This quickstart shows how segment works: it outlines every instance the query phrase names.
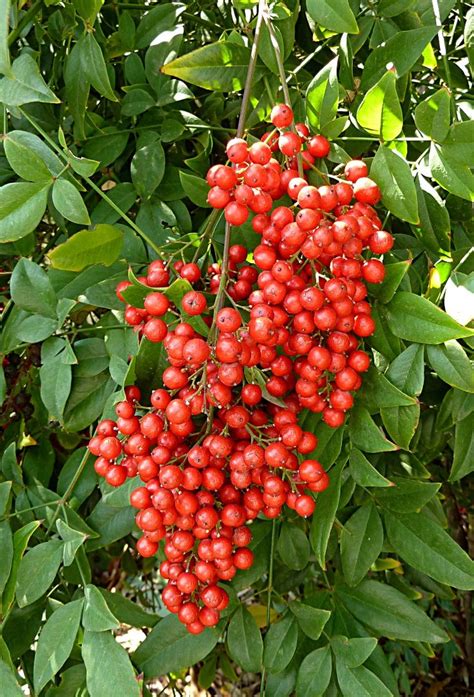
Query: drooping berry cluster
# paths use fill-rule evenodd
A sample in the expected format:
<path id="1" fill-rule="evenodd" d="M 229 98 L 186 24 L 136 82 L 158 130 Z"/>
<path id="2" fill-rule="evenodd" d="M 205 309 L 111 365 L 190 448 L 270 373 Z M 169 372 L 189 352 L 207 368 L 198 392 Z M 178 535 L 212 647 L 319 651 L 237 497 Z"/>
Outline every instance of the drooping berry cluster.
<path id="1" fill-rule="evenodd" d="M 166 558 L 159 570 L 168 583 L 163 592 L 163 602 L 194 634 L 216 624 L 229 599 L 218 583 L 232 579 L 238 569 L 249 568 L 253 560 L 249 523 L 260 514 L 272 519 L 280 515 L 284 504 L 306 518 L 316 508 L 313 494 L 325 490 L 330 480 L 320 463 L 312 456 L 318 439 L 297 422 L 303 409 L 322 414 L 324 422 L 334 428 L 342 425 L 370 361 L 358 343 L 375 331 L 365 282 L 380 283 L 384 276 L 383 262 L 373 257 L 389 251 L 393 243 L 372 206 L 381 198 L 377 185 L 368 178 L 366 164 L 359 160 L 346 164 L 345 178 L 332 185 L 312 186 L 302 174 L 310 176 L 317 160 L 329 153 L 329 143 L 321 134 L 311 137 L 304 123 L 288 130 L 294 120 L 290 107 L 278 104 L 271 113 L 275 130 L 249 146 L 243 139 L 233 139 L 227 146 L 228 165 L 213 165 L 208 174 L 210 205 L 222 209 L 229 225 L 242 225 L 252 213 L 252 226 L 262 240 L 252 251 L 241 245 L 231 245 L 225 267 L 213 262 L 204 275 L 196 263 L 153 261 L 139 281 L 150 289 L 141 308 L 127 305 L 124 319 L 151 342 L 163 342 L 167 358 L 160 385 L 153 385 L 149 407 L 141 404 L 141 391 L 135 386 L 126 387 L 126 399 L 116 406 L 117 421 L 102 421 L 88 447 L 97 458 L 94 469 L 115 487 L 137 474 L 144 483 L 131 494 L 131 504 L 138 509 L 136 521 L 143 534 L 136 544 L 140 555 L 154 556 L 161 540 Z M 176 277 L 187 280 L 192 286 L 179 301 L 168 291 Z M 123 301 L 130 283 L 125 281 L 117 287 L 117 296 Z"/>

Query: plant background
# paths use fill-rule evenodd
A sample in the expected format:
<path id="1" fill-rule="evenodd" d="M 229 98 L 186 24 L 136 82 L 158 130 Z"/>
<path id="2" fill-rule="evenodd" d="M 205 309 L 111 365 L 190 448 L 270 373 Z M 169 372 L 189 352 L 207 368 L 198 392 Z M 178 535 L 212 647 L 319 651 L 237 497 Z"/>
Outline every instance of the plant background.
<path id="1" fill-rule="evenodd" d="M 257 6 L 253 0 L 147 4 L 90 0 L 0 0 L 0 232 L 2 323 L 0 516 L 0 678 L 4 697 L 22 695 L 19 685 L 37 697 L 97 697 L 146 695 L 158 676 L 170 696 L 188 681 L 220 694 L 263 694 L 274 697 L 470 694 L 473 688 L 472 601 L 473 565 L 465 552 L 473 551 L 474 381 L 472 365 L 474 265 L 471 219 L 473 143 L 471 83 L 474 48 L 474 12 L 456 0 L 317 0 L 277 2 L 269 5 L 297 118 L 332 139 L 330 161 L 336 169 L 352 157 L 364 156 L 384 194 L 385 225 L 396 237 L 383 287 L 371 289 L 378 329 L 369 342 L 375 359 L 346 427 L 332 432 L 309 414 L 304 427 L 315 429 L 320 441 L 316 455 L 330 471 L 331 487 L 320 495 L 313 520 L 256 521 L 253 527 L 256 564 L 233 581 L 231 607 L 219 627 L 192 638 L 161 606 L 155 561 L 137 559 L 132 542 L 138 534 L 128 502 L 128 485 L 116 491 L 98 480 L 84 448 L 100 416 L 110 414 L 127 381 L 157 386 L 161 354 L 123 325 L 122 307 L 113 290 L 130 268 L 136 274 L 159 253 L 191 259 L 204 235 L 216 260 L 222 252 L 223 223 L 207 210 L 204 176 L 210 164 L 223 159 L 225 143 L 235 132 Z M 264 25 L 247 126 L 251 136 L 260 137 L 272 104 L 282 99 L 275 53 Z M 127 653 L 114 638 L 126 625 L 143 629 L 147 636 L 137 651 Z M 256 238 L 248 224 L 233 232 L 233 241 L 252 245 Z M 325 175 L 311 172 L 311 180 L 320 185 Z"/>

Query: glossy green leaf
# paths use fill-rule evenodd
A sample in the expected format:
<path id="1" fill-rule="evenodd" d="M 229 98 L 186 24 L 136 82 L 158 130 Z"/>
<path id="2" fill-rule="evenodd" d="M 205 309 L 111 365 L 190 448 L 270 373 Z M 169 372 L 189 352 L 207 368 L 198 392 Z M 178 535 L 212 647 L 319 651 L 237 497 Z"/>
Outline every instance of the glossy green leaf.
<path id="1" fill-rule="evenodd" d="M 90 224 L 89 214 L 80 194 L 76 187 L 69 181 L 63 178 L 59 178 L 54 183 L 52 190 L 52 197 L 53 203 L 56 208 L 66 219 L 78 224 Z"/>
<path id="2" fill-rule="evenodd" d="M 83 626 L 86 630 L 97 632 L 101 632 L 118 628 L 119 624 L 118 620 L 109 609 L 105 600 L 99 589 L 94 586 L 89 584 L 84 588 L 85 600 L 82 622 Z"/>
<path id="3" fill-rule="evenodd" d="M 474 590 L 474 561 L 470 559 L 466 552 L 455 542 L 451 536 L 429 517 L 421 513 L 393 514 L 386 510 L 384 517 L 389 540 L 396 553 L 410 565 L 438 581 L 463 590 Z"/>
<path id="4" fill-rule="evenodd" d="M 440 344 L 449 340 L 473 336 L 474 330 L 459 324 L 442 310 L 425 298 L 405 291 L 399 291 L 387 307 L 388 312 L 387 316 L 389 327 L 396 336 L 413 342 L 429 344 Z"/>
<path id="5" fill-rule="evenodd" d="M 390 365 L 386 373 L 387 378 L 402 391 L 407 394 L 415 396 L 420 394 L 423 388 L 424 380 L 424 347 L 420 344 L 413 344 L 406 349 L 401 353 L 397 357 Z"/>
<path id="6" fill-rule="evenodd" d="M 416 400 L 403 392 L 390 381 L 387 378 L 384 374 L 379 372 L 374 366 L 371 366 L 365 376 L 363 387 L 360 393 L 362 399 L 370 412 L 374 413 L 378 411 L 382 408 L 386 408 L 404 406 L 411 406 L 416 404 Z"/>
<path id="7" fill-rule="evenodd" d="M 22 309 L 32 313 L 55 319 L 56 315 L 57 297 L 46 272 L 40 266 L 23 257 L 15 266 L 10 283 L 11 296 L 16 305 Z"/>
<path id="8" fill-rule="evenodd" d="M 12 481 L 5 481 L 0 483 L 0 517 L 4 515 L 8 510 L 12 485 Z"/>
<path id="9" fill-rule="evenodd" d="M 56 526 L 61 537 L 64 542 L 63 551 L 63 563 L 65 567 L 70 566 L 74 560 L 77 552 L 82 545 L 86 541 L 87 535 L 84 531 L 76 530 L 60 519 L 57 521 Z"/>
<path id="10" fill-rule="evenodd" d="M 297 570 L 302 569 L 307 565 L 310 553 L 310 547 L 308 539 L 305 533 L 301 529 L 290 523 L 283 522 L 280 532 L 277 548 L 281 558 L 285 564 L 291 569 Z"/>
<path id="11" fill-rule="evenodd" d="M 427 354 L 428 360 L 432 368 L 444 382 L 452 386 L 467 392 L 474 392 L 474 368 L 465 351 L 461 345 L 455 340 L 451 340 L 442 345 L 430 346 L 427 347 Z"/>
<path id="12" fill-rule="evenodd" d="M 418 480 L 398 477 L 393 477 L 393 481 L 395 486 L 389 489 L 377 489 L 374 494 L 378 501 L 384 507 L 394 512 L 413 512 L 421 510 L 435 495 L 440 487 L 440 483 L 424 482 Z"/>
<path id="13" fill-rule="evenodd" d="M 33 182 L 41 182 L 48 181 L 52 182 L 52 177 L 50 172 L 42 158 L 32 149 L 19 140 L 8 134 L 3 141 L 6 156 L 11 167 L 16 174 L 23 179 Z"/>
<path id="14" fill-rule="evenodd" d="M 373 697 L 375 694 L 378 697 L 392 697 L 392 693 L 376 675 L 366 667 L 362 666 L 355 668 L 349 667 L 344 661 L 336 660 L 336 670 L 339 687 L 340 687 L 343 697 L 352 697 L 357 694 L 358 697 Z"/>
<path id="15" fill-rule="evenodd" d="M 185 5 L 178 3 L 163 3 L 148 10 L 141 20 L 137 28 L 136 37 L 136 48 L 141 49 L 148 47 L 160 33 L 175 27 L 178 22 L 179 17 L 185 9 Z"/>
<path id="16" fill-rule="evenodd" d="M 447 136 L 450 125 L 451 99 L 448 89 L 444 87 L 423 101 L 415 108 L 414 115 L 415 122 L 418 129 L 438 142 L 442 142 Z"/>
<path id="17" fill-rule="evenodd" d="M 9 521 L 5 520 L 0 522 L 0 548 L 2 552 L 0 559 L 0 599 L 11 572 L 11 568 L 14 556 L 13 537 Z"/>
<path id="18" fill-rule="evenodd" d="M 327 645 L 308 654 L 303 660 L 299 668 L 296 687 L 296 697 L 321 697 L 325 694 L 331 678 L 332 668 L 332 661 L 331 652 L 329 646 Z"/>
<path id="19" fill-rule="evenodd" d="M 241 89 L 245 81 L 250 54 L 249 49 L 239 44 L 228 41 L 219 41 L 201 47 L 174 60 L 162 67 L 162 73 L 209 90 L 229 92 Z M 257 80 L 261 72 L 257 67 L 256 76 Z"/>
<path id="20" fill-rule="evenodd" d="M 134 662 L 144 674 L 146 678 L 150 678 L 162 675 L 169 672 L 177 672 L 204 659 L 213 649 L 219 638 L 219 632 L 215 629 L 207 629 L 199 635 L 191 635 L 175 615 L 169 615 L 159 621 L 133 655 Z"/>
<path id="21" fill-rule="evenodd" d="M 306 110 L 309 123 L 315 129 L 324 130 L 324 126 L 333 121 L 336 116 L 339 97 L 339 88 L 337 78 L 337 58 L 334 58 L 312 79 L 306 91 Z"/>
<path id="22" fill-rule="evenodd" d="M 51 185 L 42 181 L 37 183 L 15 182 L 0 187 L 0 243 L 15 241 L 24 237 L 35 229 L 43 217 L 46 207 L 48 190 Z"/>
<path id="23" fill-rule="evenodd" d="M 418 237 L 427 248 L 436 253 L 445 253 L 449 252 L 451 227 L 450 218 L 445 204 L 423 178 L 417 177 L 415 183 L 417 193 L 420 222 L 416 232 Z"/>
<path id="24" fill-rule="evenodd" d="M 8 666 L 2 661 L 0 661 L 0 682 L 2 686 L 3 697 L 23 697 L 24 693 L 21 689 L 19 685 L 15 676 Z"/>
<path id="25" fill-rule="evenodd" d="M 127 598 L 119 593 L 113 593 L 103 588 L 99 588 L 99 591 L 105 600 L 108 607 L 112 613 L 120 622 L 136 627 L 154 627 L 160 619 L 158 615 L 148 612 L 141 608 L 138 604 Z"/>
<path id="26" fill-rule="evenodd" d="M 392 298 L 408 272 L 411 265 L 411 260 L 387 264 L 385 267 L 385 276 L 382 284 L 367 284 L 370 294 L 377 298 L 381 303 L 388 303 Z"/>
<path id="27" fill-rule="evenodd" d="M 88 266 L 95 264 L 102 264 L 108 267 L 115 262 L 119 256 L 123 246 L 123 234 L 121 230 L 111 225 L 103 224 L 98 224 L 91 230 L 82 230 L 71 237 L 64 243 L 54 248 L 48 255 L 53 267 L 59 269 L 67 271 L 81 271 Z"/>
<path id="28" fill-rule="evenodd" d="M 326 569 L 326 555 L 329 538 L 334 522 L 340 498 L 341 482 L 342 472 L 346 461 L 342 458 L 335 466 L 330 475 L 330 486 L 324 491 L 319 493 L 317 499 L 317 505 L 311 521 L 310 536 L 310 541 L 318 562 L 323 569 Z"/>
<path id="29" fill-rule="evenodd" d="M 188 198 L 196 205 L 202 208 L 207 208 L 211 206 L 207 201 L 207 196 L 210 189 L 205 180 L 188 172 L 180 170 L 179 175 L 181 184 Z"/>
<path id="30" fill-rule="evenodd" d="M 391 586 L 372 580 L 366 580 L 356 588 L 351 589 L 343 587 L 338 589 L 337 595 L 350 612 L 361 622 L 371 628 L 381 636 L 409 641 L 418 641 L 435 643 L 448 641 L 448 634 L 432 621 L 418 605 L 407 599 L 405 595 Z"/>
<path id="31" fill-rule="evenodd" d="M 419 404 L 408 406 L 387 407 L 380 410 L 380 413 L 384 427 L 391 439 L 403 449 L 408 450 L 419 423 L 421 410 Z"/>
<path id="32" fill-rule="evenodd" d="M 316 640 L 321 636 L 323 630 L 331 615 L 331 611 L 316 608 L 298 601 L 291 601 L 289 605 L 290 610 L 295 616 L 302 631 L 311 639 Z"/>
<path id="33" fill-rule="evenodd" d="M 383 203 L 393 215 L 412 223 L 417 223 L 419 219 L 416 193 L 413 175 L 409 166 L 402 156 L 385 146 L 380 145 L 373 160 L 370 171 L 371 178 L 377 183 L 381 190 Z"/>
<path id="34" fill-rule="evenodd" d="M 129 697 L 140 697 L 141 691 L 128 655 L 124 649 L 109 632 L 93 632 L 85 630 L 82 648 L 82 656 L 87 670 L 87 687 L 90 697 L 115 697 L 117 693 L 117 685 L 120 685 L 120 690 Z"/>
<path id="35" fill-rule="evenodd" d="M 230 621 L 227 632 L 227 645 L 230 657 L 247 672 L 257 672 L 261 671 L 263 648 L 263 644 L 260 632 L 254 618 L 246 608 L 241 605 L 234 614 Z"/>
<path id="36" fill-rule="evenodd" d="M 118 101 L 112 89 L 107 71 L 105 60 L 101 49 L 92 32 L 86 32 L 86 34 L 80 38 L 76 45 L 77 48 L 80 52 L 80 59 L 83 72 L 86 79 L 94 88 L 101 95 L 112 101 Z"/>
<path id="37" fill-rule="evenodd" d="M 392 482 L 380 474 L 361 451 L 355 448 L 352 448 L 349 457 L 349 464 L 352 477 L 357 484 L 364 487 L 382 487 L 393 486 Z"/>
<path id="38" fill-rule="evenodd" d="M 474 439 L 472 435 L 474 432 L 474 412 L 472 412 L 456 424 L 455 430 L 454 453 L 452 469 L 449 478 L 452 481 L 458 481 L 458 480 L 474 471 Z"/>
<path id="39" fill-rule="evenodd" d="M 291 613 L 287 613 L 282 619 L 271 625 L 265 637 L 264 643 L 263 664 L 269 672 L 278 673 L 285 669 L 292 659 L 296 649 L 298 637 L 298 628 L 297 623 L 294 617 Z"/>
<path id="40" fill-rule="evenodd" d="M 353 638 L 349 638 L 345 636 L 337 635 L 331 638 L 331 646 L 334 652 L 337 661 L 342 661 L 348 668 L 356 668 L 365 663 L 374 650 L 377 645 L 377 639 L 369 637 Z"/>
<path id="41" fill-rule="evenodd" d="M 386 72 L 388 64 L 393 64 L 395 68 L 397 77 L 401 77 L 410 70 L 428 44 L 437 33 L 437 26 L 426 26 L 413 29 L 398 31 L 370 53 L 365 63 L 361 84 L 361 88 L 365 90 L 374 85 L 382 76 Z"/>
<path id="42" fill-rule="evenodd" d="M 48 87 L 43 78 L 36 62 L 29 53 L 23 52 L 20 56 L 15 59 L 7 76 L 0 80 L 0 101 L 9 106 L 20 106 L 25 104 L 34 102 L 49 103 L 58 103 L 60 101 Z"/>
<path id="43" fill-rule="evenodd" d="M 440 146 L 433 143 L 431 146 L 429 156 L 429 165 L 432 176 L 443 188 L 454 195 L 469 201 L 474 201 L 474 176 L 467 165 L 462 163 L 456 158 L 451 155 Z"/>
<path id="44" fill-rule="evenodd" d="M 392 140 L 401 132 L 403 125 L 403 115 L 396 87 L 396 77 L 393 71 L 387 71 L 382 77 L 365 95 L 357 111 L 357 121 L 367 132 L 384 141 Z"/>
<path id="45" fill-rule="evenodd" d="M 352 411 L 350 418 L 349 429 L 352 444 L 364 452 L 374 453 L 379 452 L 387 452 L 397 450 L 397 446 L 389 441 L 385 436 L 380 428 L 376 424 L 367 409 L 357 404 Z"/>
<path id="46" fill-rule="evenodd" d="M 346 32 L 351 33 L 358 33 L 358 28 L 357 23 L 348 0 L 308 0 L 306 5 L 308 13 L 315 23 L 332 31 L 340 33 Z"/>
<path id="47" fill-rule="evenodd" d="M 82 598 L 61 606 L 51 614 L 42 629 L 38 641 L 34 662 L 33 678 L 35 689 L 39 695 L 43 688 L 58 672 L 69 657 L 73 647 L 79 627 L 83 604 Z"/>
<path id="48" fill-rule="evenodd" d="M 32 548 L 21 560 L 18 569 L 16 589 L 16 596 L 19 607 L 23 607 L 32 603 L 41 597 L 49 588 L 53 582 L 62 560 L 63 548 L 63 543 L 55 539 L 50 539 L 49 541 L 41 543 Z"/>
<path id="49" fill-rule="evenodd" d="M 19 565 L 31 536 L 40 525 L 40 521 L 34 521 L 27 524 L 16 531 L 13 536 L 13 557 L 9 576 L 3 593 L 2 604 L 4 612 L 9 611 L 14 600 L 16 583 L 18 570 Z"/>
<path id="50" fill-rule="evenodd" d="M 361 507 L 345 522 L 340 539 L 342 569 L 346 581 L 350 586 L 354 586 L 361 582 L 374 562 L 378 557 L 382 549 L 384 534 L 381 520 L 376 508 L 372 503 Z"/>
<path id="51" fill-rule="evenodd" d="M 139 196 L 142 198 L 149 198 L 162 181 L 165 169 L 165 154 L 161 141 L 157 140 L 139 149 L 134 154 L 131 164 L 131 172 L 132 180 Z"/>
<path id="52" fill-rule="evenodd" d="M 10 0 L 0 0 L 0 73 L 7 75 L 11 75 L 10 56 L 8 45 L 9 23 L 10 4 Z"/>

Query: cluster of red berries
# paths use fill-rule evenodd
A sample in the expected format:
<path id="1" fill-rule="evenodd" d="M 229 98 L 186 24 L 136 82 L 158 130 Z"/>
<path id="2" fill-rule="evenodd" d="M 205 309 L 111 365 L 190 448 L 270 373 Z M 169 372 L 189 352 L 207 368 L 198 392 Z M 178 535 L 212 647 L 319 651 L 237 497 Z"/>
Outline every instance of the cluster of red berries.
<path id="1" fill-rule="evenodd" d="M 167 582 L 162 601 L 194 634 L 217 623 L 229 597 L 217 583 L 232 579 L 238 569 L 248 569 L 253 561 L 249 523 L 260 514 L 276 519 L 285 505 L 306 518 L 316 508 L 313 494 L 325 490 L 330 480 L 320 463 L 310 456 L 318 444 L 316 436 L 298 425 L 298 415 L 305 409 L 322 414 L 324 422 L 334 428 L 342 425 L 370 361 L 358 343 L 375 331 L 365 283 L 380 283 L 384 276 L 384 264 L 373 256 L 390 251 L 394 238 L 384 230 L 373 206 L 381 198 L 377 185 L 368 178 L 366 164 L 356 160 L 345 165 L 345 178 L 334 185 L 312 186 L 300 173 L 311 172 L 317 159 L 329 154 L 329 142 L 321 135 L 311 137 L 304 123 L 292 127 L 293 115 L 289 106 L 277 105 L 271 115 L 276 130 L 250 146 L 242 139 L 231 140 L 226 150 L 231 165 L 215 165 L 208 173 L 210 204 L 223 209 L 228 224 L 241 225 L 253 211 L 252 227 L 263 239 L 254 250 L 231 244 L 223 283 L 221 266 L 214 262 L 204 275 L 196 263 L 153 261 L 139 281 L 150 288 L 140 309 L 127 304 L 124 319 L 152 342 L 163 342 L 168 363 L 162 374 L 162 385 L 151 392 L 150 408 L 141 404 L 141 391 L 135 386 L 126 387 L 126 399 L 116 406 L 117 419 L 102 421 L 88 447 L 97 458 L 94 469 L 113 486 L 120 486 L 129 477 L 139 476 L 143 483 L 131 495 L 131 505 L 138 509 L 136 521 L 143 534 L 136 544 L 141 556 L 156 555 L 161 540 L 166 559 L 159 568 Z M 192 286 L 176 307 L 166 294 L 175 277 L 186 279 Z M 120 300 L 130 283 L 125 281 L 116 288 Z M 196 332 L 208 326 L 208 338 Z M 198 325 L 191 319 L 198 316 L 205 322 Z M 272 156 L 279 149 L 281 162 Z"/>

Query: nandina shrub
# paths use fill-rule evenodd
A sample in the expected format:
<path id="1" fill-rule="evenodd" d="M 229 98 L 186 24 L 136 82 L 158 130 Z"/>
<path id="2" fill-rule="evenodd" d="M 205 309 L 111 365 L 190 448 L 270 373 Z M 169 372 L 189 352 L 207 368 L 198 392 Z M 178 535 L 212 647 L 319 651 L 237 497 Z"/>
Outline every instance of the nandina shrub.
<path id="1" fill-rule="evenodd" d="M 471 684 L 470 591 L 474 585 L 471 539 L 474 405 L 472 283 L 472 131 L 468 102 L 474 16 L 458 3 L 338 2 L 280 3 L 160 4 L 156 6 L 64 4 L 2 9 L 0 101 L 4 104 L 0 204 L 3 297 L 0 509 L 1 677 L 4 694 L 61 695 L 172 694 L 191 681 L 218 694 L 307 695 L 418 695 L 442 682 L 448 692 L 464 694 Z M 130 627 L 141 629 L 139 646 Z"/>

